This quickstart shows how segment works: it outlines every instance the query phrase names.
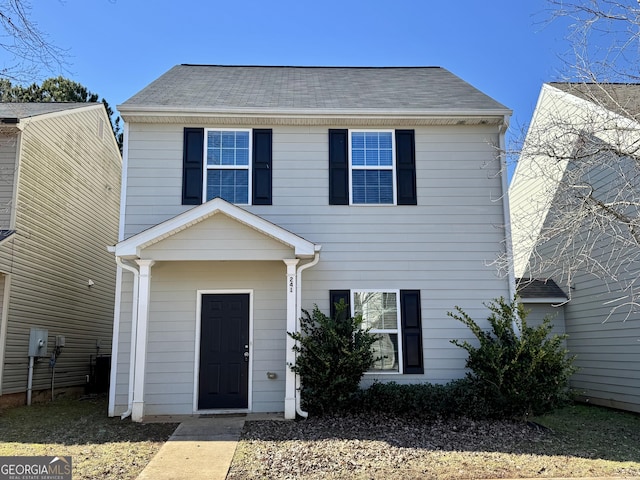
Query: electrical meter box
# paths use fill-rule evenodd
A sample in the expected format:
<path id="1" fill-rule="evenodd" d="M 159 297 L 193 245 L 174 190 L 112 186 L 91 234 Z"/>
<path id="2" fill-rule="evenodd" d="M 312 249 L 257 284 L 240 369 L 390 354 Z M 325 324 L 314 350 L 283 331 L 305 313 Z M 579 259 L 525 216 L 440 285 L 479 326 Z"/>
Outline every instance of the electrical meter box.
<path id="1" fill-rule="evenodd" d="M 48 329 L 34 328 L 33 326 L 30 330 L 29 350 L 28 355 L 30 357 L 40 357 L 47 356 Z"/>

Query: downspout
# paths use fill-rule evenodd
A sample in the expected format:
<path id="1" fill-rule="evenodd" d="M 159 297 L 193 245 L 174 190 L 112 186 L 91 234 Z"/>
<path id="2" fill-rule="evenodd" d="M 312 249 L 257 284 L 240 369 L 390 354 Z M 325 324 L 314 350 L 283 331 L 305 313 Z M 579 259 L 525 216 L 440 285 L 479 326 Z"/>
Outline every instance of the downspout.
<path id="1" fill-rule="evenodd" d="M 134 279 L 132 297 L 131 326 L 130 353 L 129 381 L 127 399 L 127 410 L 121 414 L 121 419 L 125 419 L 131 415 L 133 405 L 134 373 L 136 354 L 137 324 L 137 313 L 138 293 L 139 283 L 138 279 L 139 275 L 139 271 L 135 268 L 122 262 L 121 258 L 116 255 L 116 263 L 122 268 L 134 274 Z"/>
<path id="2" fill-rule="evenodd" d="M 300 320 L 302 313 L 302 308 L 301 304 L 302 300 L 302 272 L 308 268 L 315 266 L 319 261 L 320 258 L 319 253 L 319 246 L 314 255 L 314 259 L 310 262 L 302 265 L 298 268 L 296 278 L 297 282 L 296 295 L 296 310 L 297 314 L 296 321 L 296 332 L 298 332 L 300 328 Z M 308 412 L 301 410 L 300 378 L 299 375 L 296 375 L 296 395 L 295 399 L 296 413 L 303 418 L 308 418 Z"/>

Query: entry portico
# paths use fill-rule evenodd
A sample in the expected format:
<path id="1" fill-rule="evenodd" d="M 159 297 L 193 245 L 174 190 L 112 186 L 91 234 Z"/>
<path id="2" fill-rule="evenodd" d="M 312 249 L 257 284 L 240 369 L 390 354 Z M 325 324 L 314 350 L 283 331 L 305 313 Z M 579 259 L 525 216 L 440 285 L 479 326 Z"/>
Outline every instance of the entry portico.
<path id="1" fill-rule="evenodd" d="M 252 411 L 255 394 L 262 395 L 254 386 L 260 383 L 253 377 L 255 349 L 253 331 L 260 319 L 254 319 L 254 296 L 262 298 L 257 291 L 265 281 L 252 274 L 252 264 L 257 272 L 264 264 L 270 275 L 281 270 L 276 265 L 284 265 L 286 274 L 281 304 L 271 308 L 286 313 L 286 330 L 277 334 L 286 338 L 286 349 L 281 358 L 287 365 L 295 362 L 293 342 L 286 332 L 295 332 L 300 312 L 300 271 L 315 264 L 319 258 L 319 246 L 231 203 L 216 198 L 118 243 L 112 249 L 121 268 L 133 275 L 130 292 L 120 291 L 118 295 L 131 295 L 129 356 L 124 352 L 114 352 L 112 371 L 112 386 L 120 375 L 127 375 L 127 368 L 117 368 L 129 361 L 129 389 L 127 393 L 127 411 L 122 415 L 131 415 L 134 421 L 141 421 L 149 412 L 146 406 L 149 386 L 154 383 L 149 378 L 149 365 L 162 353 L 159 346 L 180 338 L 193 342 L 193 372 L 181 371 L 163 376 L 160 368 L 153 372 L 156 386 L 176 382 L 184 384 L 188 374 L 192 372 L 192 412 L 176 409 L 176 413 L 200 413 L 213 410 L 201 405 L 220 405 L 215 411 L 238 410 L 238 402 L 228 409 L 215 401 L 199 405 L 198 398 L 205 398 L 198 392 L 211 383 L 209 398 L 216 395 L 219 383 L 229 384 L 228 376 L 218 374 L 220 369 L 237 364 L 233 361 L 204 366 L 204 357 L 218 359 L 218 354 L 203 354 L 209 344 L 218 345 L 217 333 L 225 338 L 236 338 L 234 331 L 221 332 L 226 318 L 210 311 L 219 307 L 231 311 L 236 303 L 245 311 L 244 317 L 249 329 L 248 338 L 237 337 L 248 368 L 246 409 L 241 405 L 240 410 Z M 285 378 L 282 394 L 285 418 L 294 418 L 296 413 L 296 378 L 287 366 L 281 370 Z M 173 317 L 153 302 L 165 301 L 172 291 L 189 289 L 190 296 L 176 296 L 176 304 L 183 298 L 197 299 L 192 306 L 179 307 L 185 311 Z M 172 333 L 153 333 L 154 341 L 150 341 L 150 325 L 157 321 L 173 324 Z M 124 337 L 128 318 L 117 314 L 113 338 Z M 110 397 L 110 413 L 114 414 L 115 394 L 113 388 Z M 232 272 L 232 283 L 225 284 L 225 272 Z M 202 308 L 203 298 L 208 306 L 206 316 Z M 266 307 L 262 304 L 256 308 L 260 311 Z M 122 338 L 113 345 L 124 344 Z M 184 386 L 184 394 L 188 395 L 188 388 Z M 154 272 L 159 272 L 155 281 Z M 184 280 L 193 277 L 193 282 Z M 208 383 L 208 377 L 215 380 Z"/>

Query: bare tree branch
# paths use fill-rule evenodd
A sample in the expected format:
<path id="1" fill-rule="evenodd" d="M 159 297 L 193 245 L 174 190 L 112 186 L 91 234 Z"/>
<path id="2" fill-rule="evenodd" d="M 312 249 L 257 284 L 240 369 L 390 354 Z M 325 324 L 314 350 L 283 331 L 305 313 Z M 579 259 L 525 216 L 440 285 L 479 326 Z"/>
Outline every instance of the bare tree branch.
<path id="1" fill-rule="evenodd" d="M 0 67 L 0 77 L 6 78 L 20 82 L 31 81 L 41 73 L 59 74 L 65 70 L 66 62 L 66 51 L 54 45 L 30 18 L 32 7 L 28 0 L 0 0 L 0 48 L 8 54 L 8 59 Z"/>

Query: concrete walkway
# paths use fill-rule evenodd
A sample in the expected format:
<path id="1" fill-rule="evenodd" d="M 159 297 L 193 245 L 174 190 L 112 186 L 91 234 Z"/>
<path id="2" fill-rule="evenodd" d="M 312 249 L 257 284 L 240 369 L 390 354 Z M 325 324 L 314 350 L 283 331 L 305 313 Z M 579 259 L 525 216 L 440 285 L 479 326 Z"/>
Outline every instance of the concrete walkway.
<path id="1" fill-rule="evenodd" d="M 205 480 L 225 480 L 239 439 L 246 420 L 282 419 L 282 415 L 250 415 L 222 415 L 202 418 L 196 417 L 189 417 L 181 422 L 175 431 L 137 478 L 137 480 Z M 150 421 L 164 421 L 160 417 Z"/>

